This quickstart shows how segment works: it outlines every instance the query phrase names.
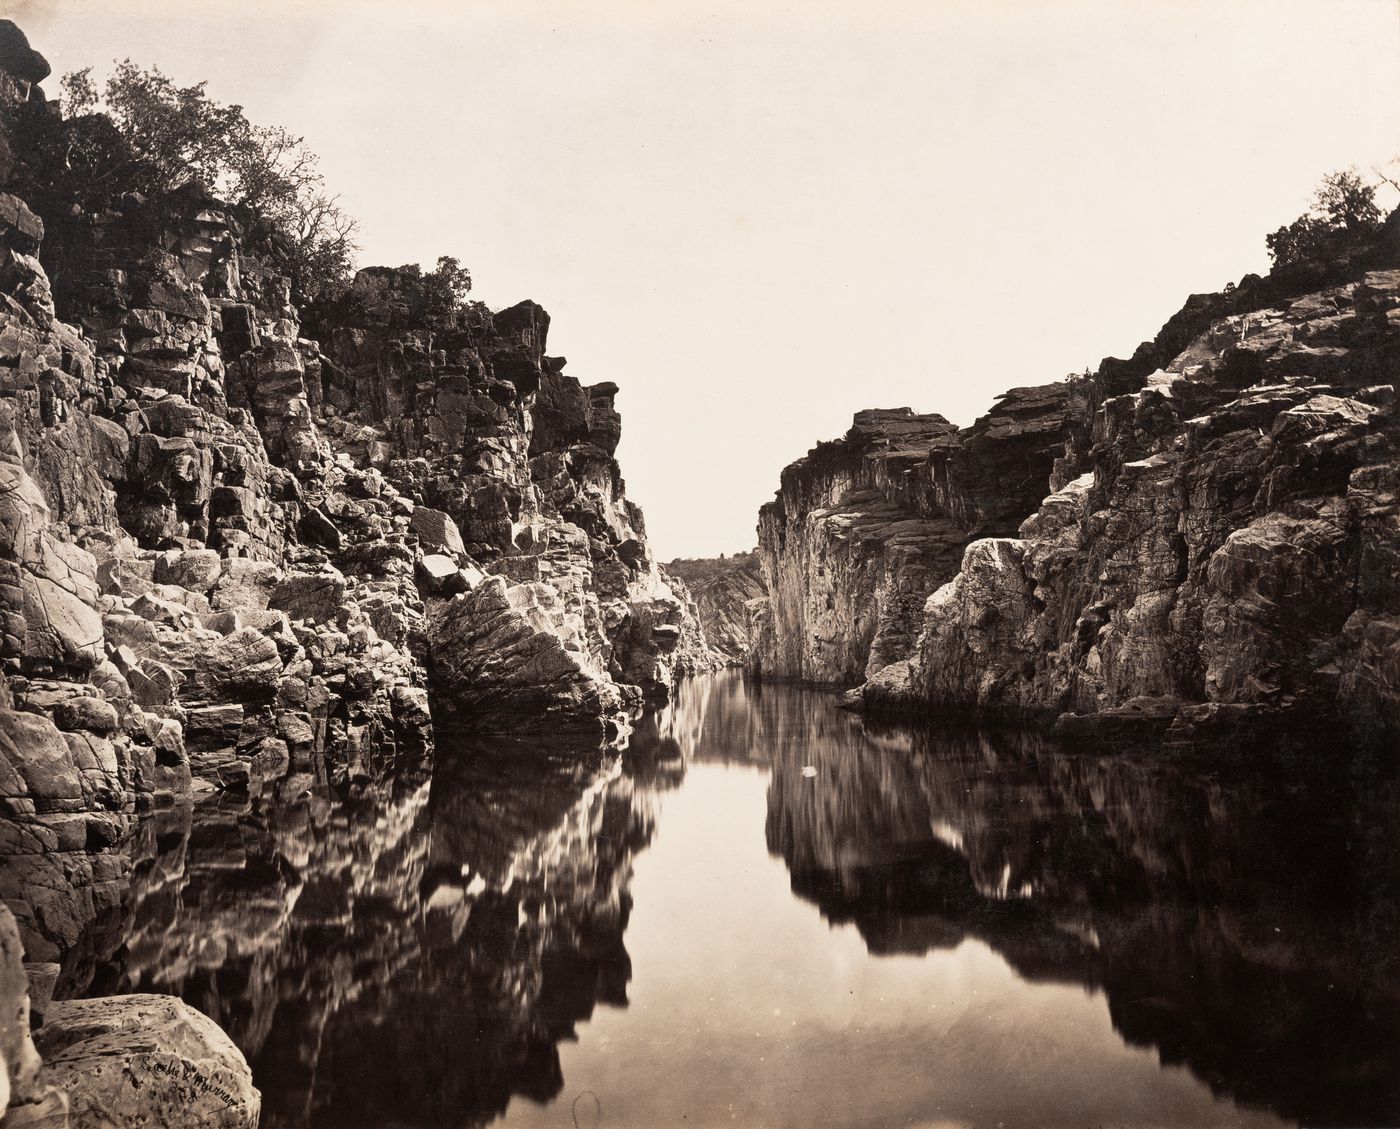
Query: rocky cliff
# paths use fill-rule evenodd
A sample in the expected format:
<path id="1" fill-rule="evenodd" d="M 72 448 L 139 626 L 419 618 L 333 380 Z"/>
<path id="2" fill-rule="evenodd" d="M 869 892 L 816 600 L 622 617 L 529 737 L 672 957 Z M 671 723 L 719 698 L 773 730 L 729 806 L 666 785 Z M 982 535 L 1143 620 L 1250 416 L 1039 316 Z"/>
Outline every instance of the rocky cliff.
<path id="1" fill-rule="evenodd" d="M 667 693 L 677 673 L 715 665 L 683 585 L 672 586 L 655 562 L 613 456 L 621 432 L 613 384 L 580 385 L 547 350 L 548 314 L 529 301 L 495 314 L 477 303 L 427 315 L 418 268 L 364 269 L 339 299 L 301 310 L 261 218 L 192 184 L 152 197 L 130 192 L 97 208 L 49 209 L 0 191 L 0 880 L 0 898 L 13 912 L 28 962 L 47 967 L 87 946 L 126 894 L 136 813 L 210 789 L 257 794 L 322 764 L 334 786 L 360 787 L 378 762 L 420 758 L 433 747 L 433 721 L 476 730 L 569 729 L 600 737 L 624 727 L 631 708 Z M 10 21 L 0 21 L 0 188 L 18 184 L 61 120 L 39 87 L 49 68 Z"/>
<path id="2" fill-rule="evenodd" d="M 743 665 L 749 654 L 749 603 L 766 595 L 757 553 L 736 553 L 731 556 L 714 559 L 679 559 L 666 563 L 666 572 L 684 582 L 691 594 L 709 645 L 730 665 Z"/>
<path id="3" fill-rule="evenodd" d="M 955 573 L 965 545 L 976 538 L 1014 530 L 1044 494 L 1045 484 L 1079 424 L 1086 390 L 1082 383 L 1069 382 L 1007 392 L 988 415 L 962 431 L 939 415 L 919 415 L 907 409 L 860 411 L 844 438 L 819 445 L 783 472 L 778 497 L 759 511 L 759 548 L 767 600 L 750 606 L 751 669 L 764 675 L 834 683 L 853 683 L 910 654 L 920 633 L 924 600 Z"/>
<path id="4" fill-rule="evenodd" d="M 1130 361 L 1107 360 L 1092 376 L 1008 394 L 987 418 L 958 433 L 937 417 L 861 412 L 850 434 L 787 468 L 777 500 L 762 509 L 759 527 L 769 597 L 753 624 L 756 670 L 817 680 L 867 680 L 856 698 L 866 706 L 1003 716 L 1093 717 L 1096 723 L 1177 725 L 1180 731 L 1286 716 L 1344 717 L 1375 737 L 1400 724 L 1400 523 L 1397 519 L 1397 422 L 1394 386 L 1400 336 L 1400 227 L 1393 217 L 1366 255 L 1308 274 L 1251 278 L 1219 295 L 1196 296 Z"/>

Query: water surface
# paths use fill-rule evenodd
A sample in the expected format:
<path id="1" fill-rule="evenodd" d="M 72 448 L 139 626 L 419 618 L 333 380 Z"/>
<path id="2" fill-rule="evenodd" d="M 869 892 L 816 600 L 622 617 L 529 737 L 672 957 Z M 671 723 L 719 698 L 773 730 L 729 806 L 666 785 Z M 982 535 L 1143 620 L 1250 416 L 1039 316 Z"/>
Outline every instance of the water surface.
<path id="1" fill-rule="evenodd" d="M 143 825 L 139 866 L 116 955 L 98 970 L 91 989 L 176 991 L 219 1021 L 247 1053 L 264 1096 L 264 1126 L 1002 1126 L 1158 1126 L 1371 1125 L 1400 1123 L 1400 969 L 1395 820 L 1388 787 L 1338 772 L 1222 771 L 1167 755 L 1095 757 L 1058 748 L 1031 734 L 873 727 L 832 708 L 828 694 L 720 676 L 684 683 L 674 705 L 645 720 L 625 753 L 444 740 L 435 767 L 383 772 L 363 795 L 336 793 L 312 772 L 253 802 L 162 813 Z"/>

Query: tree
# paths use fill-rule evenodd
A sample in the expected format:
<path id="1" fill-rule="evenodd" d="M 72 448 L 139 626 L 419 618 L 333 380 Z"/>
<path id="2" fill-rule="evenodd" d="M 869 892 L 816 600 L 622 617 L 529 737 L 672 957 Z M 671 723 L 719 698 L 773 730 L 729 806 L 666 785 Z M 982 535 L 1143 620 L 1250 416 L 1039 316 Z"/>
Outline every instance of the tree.
<path id="1" fill-rule="evenodd" d="M 1375 199 L 1376 185 L 1367 182 L 1354 168 L 1327 174 L 1314 192 L 1311 209 L 1291 223 L 1280 228 L 1266 237 L 1266 244 L 1275 268 L 1285 268 L 1306 263 L 1327 264 L 1341 260 L 1351 253 L 1365 249 L 1380 229 L 1383 214 Z"/>
<path id="2" fill-rule="evenodd" d="M 423 275 L 423 292 L 426 318 L 430 321 L 446 321 L 452 318 L 465 301 L 472 286 L 471 272 L 461 266 L 457 258 L 450 256 L 439 256 L 435 270 Z"/>
<path id="3" fill-rule="evenodd" d="M 221 104 L 208 96 L 204 82 L 182 88 L 156 68 L 142 69 L 127 59 L 117 64 L 100 97 L 89 69 L 70 73 L 61 80 L 64 129 L 63 171 L 78 202 L 97 208 L 129 191 L 156 196 L 195 180 L 236 208 L 247 209 L 269 226 L 274 238 L 270 241 L 300 297 L 308 300 L 345 281 L 354 262 L 356 223 L 327 189 L 316 158 L 302 138 L 279 127 L 258 126 L 248 121 L 241 106 Z"/>
<path id="4" fill-rule="evenodd" d="M 1367 183 L 1353 168 L 1331 174 L 1324 178 L 1314 195 L 1314 207 L 1324 213 L 1332 227 L 1341 227 L 1351 231 L 1373 231 L 1382 221 L 1382 213 L 1375 199 L 1376 185 Z"/>

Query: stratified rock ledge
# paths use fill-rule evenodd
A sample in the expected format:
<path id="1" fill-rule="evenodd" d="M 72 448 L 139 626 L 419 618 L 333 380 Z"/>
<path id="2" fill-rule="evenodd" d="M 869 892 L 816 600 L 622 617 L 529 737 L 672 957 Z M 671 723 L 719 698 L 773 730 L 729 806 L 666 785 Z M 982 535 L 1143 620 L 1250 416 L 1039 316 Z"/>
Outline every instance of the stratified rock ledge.
<path id="1" fill-rule="evenodd" d="M 1374 269 L 1314 291 L 1291 292 L 1282 279 L 1258 280 L 1222 295 L 1197 296 L 1130 362 L 1106 360 L 1095 375 L 1007 394 L 986 418 L 958 433 L 935 417 L 888 411 L 860 413 L 848 435 L 786 468 L 778 498 L 760 513 L 760 548 L 768 596 L 750 605 L 750 668 L 760 674 L 860 685 L 844 700 L 847 707 L 928 716 L 1045 721 L 1065 736 L 1164 736 L 1182 742 L 1304 725 L 1342 724 L 1359 739 L 1384 745 L 1400 733 L 1400 426 L 1394 377 L 1400 369 L 1400 269 Z M 1370 261 L 1400 265 L 1400 220 L 1392 216 Z"/>

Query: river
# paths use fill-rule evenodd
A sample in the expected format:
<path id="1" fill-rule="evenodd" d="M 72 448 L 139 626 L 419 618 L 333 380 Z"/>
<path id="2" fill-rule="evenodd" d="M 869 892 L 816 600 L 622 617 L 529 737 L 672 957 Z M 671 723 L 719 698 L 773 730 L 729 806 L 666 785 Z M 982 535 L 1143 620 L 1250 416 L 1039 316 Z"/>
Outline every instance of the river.
<path id="1" fill-rule="evenodd" d="M 1030 732 L 880 727 L 834 709 L 830 694 L 722 675 L 684 682 L 672 705 L 644 719 L 624 752 L 442 738 L 434 765 L 384 766 L 357 792 L 332 789 L 313 765 L 263 796 L 156 813 L 140 827 L 133 889 L 88 990 L 176 992 L 217 1020 L 247 1054 L 264 1099 L 263 1126 L 772 1127 L 1145 1127 L 1397 1124 L 1400 1120 L 1400 926 L 1394 789 L 1353 773 L 1219 767 L 1175 756 L 1101 756 L 1061 748 Z"/>

